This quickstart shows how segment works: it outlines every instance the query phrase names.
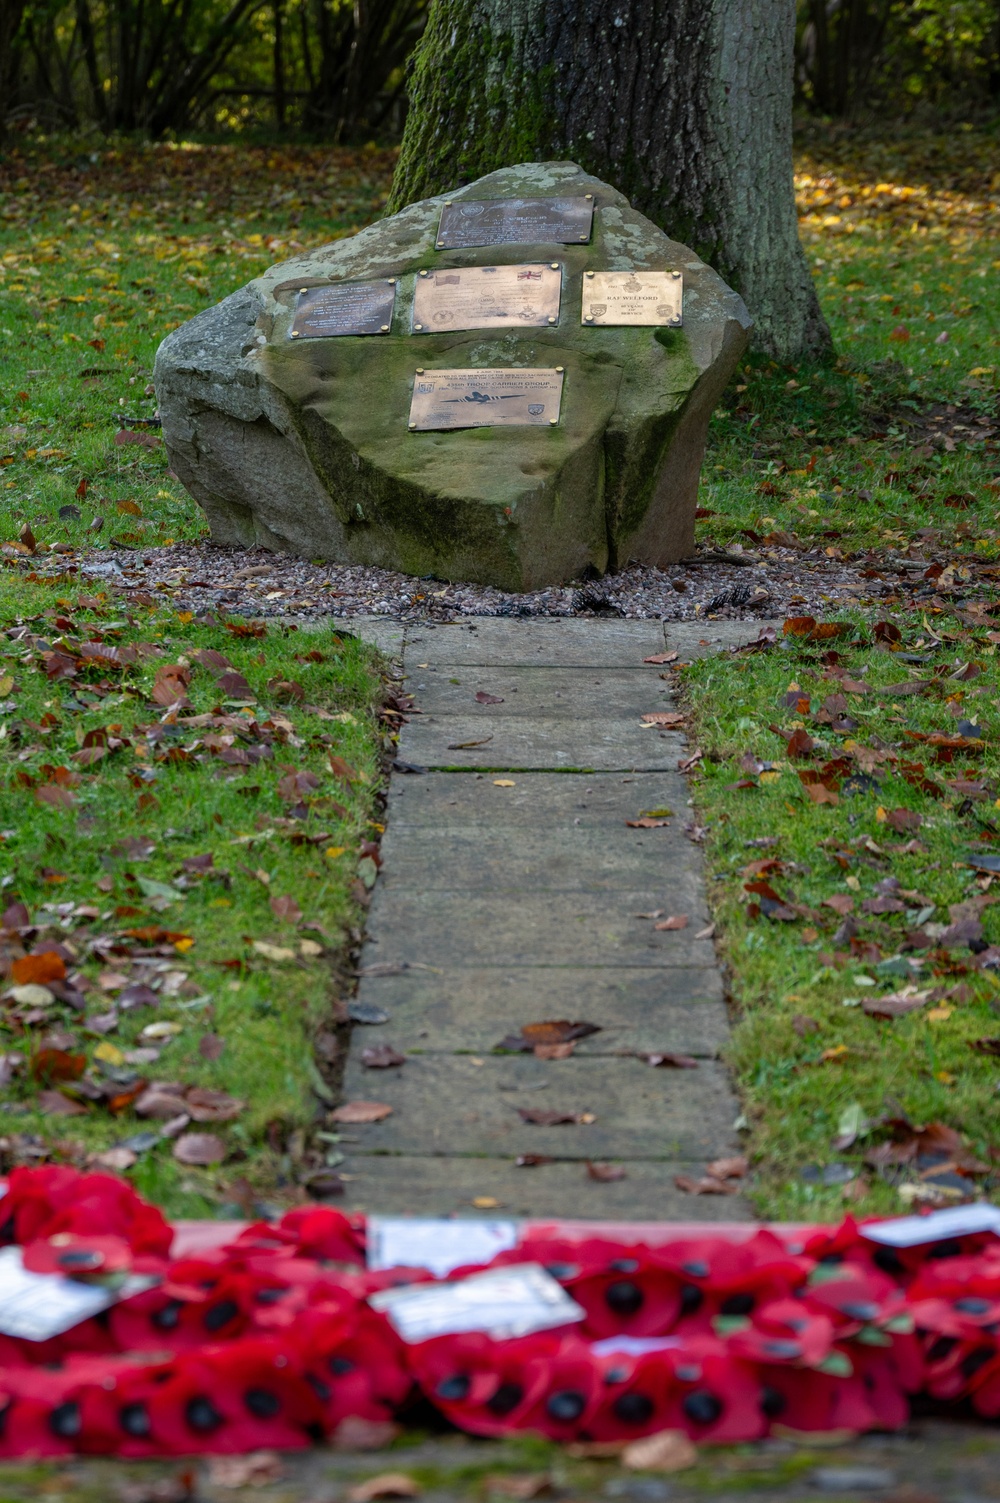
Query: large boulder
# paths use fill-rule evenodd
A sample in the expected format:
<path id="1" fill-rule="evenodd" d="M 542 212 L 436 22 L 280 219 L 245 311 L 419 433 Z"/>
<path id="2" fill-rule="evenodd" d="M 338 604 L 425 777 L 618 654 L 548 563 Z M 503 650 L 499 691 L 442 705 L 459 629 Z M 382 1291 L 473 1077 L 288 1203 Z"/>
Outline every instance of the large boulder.
<path id="1" fill-rule="evenodd" d="M 168 335 L 158 350 L 154 378 L 167 448 L 174 471 L 206 512 L 214 540 L 525 591 L 565 582 L 589 568 L 601 573 L 635 560 L 661 566 L 692 551 L 697 485 L 709 418 L 746 344 L 750 322 L 745 306 L 710 267 L 631 208 L 620 193 L 569 163 L 537 163 L 502 169 L 444 197 L 424 200 L 347 238 L 280 264 Z M 555 326 L 420 334 L 410 332 L 414 281 L 421 270 L 543 261 L 562 263 L 562 308 Z M 565 374 L 559 425 L 412 432 L 407 428 L 415 373 L 421 367 L 563 367 Z M 595 205 L 592 239 L 584 245 L 512 244 L 449 250 L 435 248 L 443 203 L 514 197 L 575 197 L 589 194 Z M 680 269 L 684 277 L 683 328 L 582 326 L 580 297 L 587 270 Z M 390 334 L 291 339 L 289 331 L 300 286 L 397 277 Z"/>

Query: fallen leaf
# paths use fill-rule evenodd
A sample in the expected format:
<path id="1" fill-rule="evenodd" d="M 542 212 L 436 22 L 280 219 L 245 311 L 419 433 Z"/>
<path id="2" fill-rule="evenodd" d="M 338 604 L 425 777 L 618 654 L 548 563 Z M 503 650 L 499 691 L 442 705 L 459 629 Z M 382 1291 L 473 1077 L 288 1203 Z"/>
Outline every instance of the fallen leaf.
<path id="1" fill-rule="evenodd" d="M 698 1461 L 697 1449 L 685 1433 L 677 1430 L 665 1430 L 629 1443 L 621 1453 L 621 1464 L 630 1470 L 672 1473 L 692 1468 Z"/>
<path id="2" fill-rule="evenodd" d="M 494 786 L 505 788 L 516 786 L 514 780 L 510 779 L 494 779 L 493 782 Z"/>
<path id="3" fill-rule="evenodd" d="M 374 1500 L 386 1498 L 414 1498 L 419 1496 L 422 1490 L 416 1480 L 406 1474 L 400 1473 L 384 1473 L 368 1479 L 349 1489 L 346 1495 L 347 1503 L 370 1503 Z"/>
<path id="4" fill-rule="evenodd" d="M 834 894 L 822 900 L 822 906 L 828 906 L 840 915 L 845 916 L 853 912 L 854 906 L 854 899 L 848 894 Z"/>
<path id="5" fill-rule="evenodd" d="M 652 655 L 643 659 L 644 663 L 656 665 L 662 665 L 676 661 L 679 654 L 675 651 L 661 653 Z"/>
<path id="6" fill-rule="evenodd" d="M 637 1055 L 652 1067 L 665 1067 L 683 1069 L 695 1069 L 699 1067 L 697 1060 L 684 1054 L 673 1052 L 651 1052 Z"/>
<path id="7" fill-rule="evenodd" d="M 263 957 L 274 962 L 286 962 L 296 959 L 296 952 L 291 949 L 274 945 L 265 941 L 253 941 L 252 948 Z"/>
<path id="8" fill-rule="evenodd" d="M 198 1046 L 199 1054 L 205 1059 L 211 1062 L 218 1060 L 221 1056 L 225 1047 L 223 1038 L 214 1033 L 205 1033 L 199 1040 Z"/>
<path id="9" fill-rule="evenodd" d="M 475 699 L 477 703 L 485 705 L 499 704 L 504 702 L 503 698 L 484 691 L 480 691 L 475 694 Z"/>
<path id="10" fill-rule="evenodd" d="M 982 1037 L 969 1041 L 969 1047 L 978 1053 L 993 1057 L 1000 1057 L 1000 1037 L 992 1036 L 988 1037 Z"/>
<path id="11" fill-rule="evenodd" d="M 83 1074 L 87 1065 L 87 1058 L 85 1054 L 74 1054 L 58 1048 L 42 1048 L 32 1056 L 30 1066 L 32 1075 L 35 1080 L 48 1084 L 60 1081 L 78 1080 Z"/>
<path id="12" fill-rule="evenodd" d="M 677 1175 L 674 1180 L 675 1186 L 683 1192 L 698 1195 L 728 1195 L 738 1193 L 738 1188 L 730 1183 L 708 1175 L 696 1179 L 687 1175 Z"/>
<path id="13" fill-rule="evenodd" d="M 65 979 L 66 967 L 62 957 L 51 950 L 39 954 L 35 953 L 15 959 L 11 965 L 11 979 L 17 984 L 25 984 L 29 983 L 44 984 Z"/>
<path id="14" fill-rule="evenodd" d="M 45 1115 L 74 1116 L 87 1114 L 87 1107 L 81 1103 L 70 1099 L 57 1090 L 46 1090 L 41 1092 L 36 1099 L 37 1109 Z"/>
<path id="15" fill-rule="evenodd" d="M 930 996 L 930 989 L 919 990 L 914 986 L 908 986 L 899 991 L 879 996 L 865 996 L 862 1001 L 863 1010 L 867 1015 L 893 1018 L 903 1016 L 925 1006 Z"/>
<path id="16" fill-rule="evenodd" d="M 592 1180 L 603 1183 L 620 1181 L 627 1178 L 627 1171 L 624 1165 L 617 1165 L 598 1163 L 586 1160 L 587 1175 Z"/>
<path id="17" fill-rule="evenodd" d="M 550 1126 L 555 1125 L 575 1125 L 585 1122 L 594 1120 L 591 1114 L 530 1107 L 526 1108 L 518 1107 L 517 1112 L 525 1124 Z"/>
<path id="18" fill-rule="evenodd" d="M 359 1415 L 349 1415 L 339 1422 L 331 1434 L 330 1441 L 335 1450 L 348 1451 L 373 1451 L 386 1447 L 401 1434 L 401 1426 L 391 1420 L 371 1420 Z"/>
<path id="19" fill-rule="evenodd" d="M 641 829 L 652 829 L 669 827 L 670 821 L 668 818 L 655 818 L 648 816 L 641 816 L 636 819 L 625 821 L 627 827 Z"/>
<path id="20" fill-rule="evenodd" d="M 183 1133 L 174 1143 L 173 1156 L 178 1162 L 191 1166 L 208 1166 L 220 1162 L 225 1158 L 227 1150 L 224 1142 L 215 1135 L 198 1133 Z"/>
<path id="21" fill-rule="evenodd" d="M 276 1451 L 262 1450 L 243 1455 L 212 1456 L 208 1458 L 208 1480 L 210 1485 L 227 1489 L 265 1486 L 280 1479 L 283 1474 L 281 1458 Z"/>
<path id="22" fill-rule="evenodd" d="M 657 711 L 644 713 L 641 718 L 644 723 L 651 726 L 673 728 L 684 724 L 686 716 L 683 712 L 675 711 Z"/>
<path id="23" fill-rule="evenodd" d="M 298 925 L 302 918 L 302 911 L 296 900 L 290 896 L 278 896 L 270 898 L 270 907 L 275 916 L 279 921 Z"/>
<path id="24" fill-rule="evenodd" d="M 520 1500 L 530 1500 L 542 1496 L 547 1496 L 553 1492 L 553 1483 L 550 1473 L 513 1473 L 489 1474 L 482 1479 L 485 1489 L 489 1493 Z"/>
<path id="25" fill-rule="evenodd" d="M 389 1044 L 385 1043 L 364 1048 L 361 1053 L 361 1062 L 366 1068 L 381 1069 L 402 1066 L 406 1061 L 407 1057 L 396 1050 Z"/>
<path id="26" fill-rule="evenodd" d="M 654 923 L 654 930 L 659 931 L 674 931 L 681 930 L 687 927 L 689 922 L 688 916 L 684 915 L 672 915 L 665 919 Z"/>
<path id="27" fill-rule="evenodd" d="M 187 1091 L 184 1098 L 184 1110 L 197 1122 L 221 1122 L 233 1120 L 245 1109 L 246 1102 L 234 1098 L 225 1092 L 205 1087 L 194 1087 Z"/>
<path id="28" fill-rule="evenodd" d="M 344 1124 L 368 1124 L 380 1122 L 392 1114 L 393 1108 L 387 1104 L 371 1101 L 358 1100 L 344 1104 L 329 1114 L 332 1120 Z"/>
<path id="29" fill-rule="evenodd" d="M 749 1170 L 749 1162 L 745 1156 L 732 1156 L 718 1159 L 707 1165 L 707 1173 L 711 1176 L 720 1180 L 737 1179 L 745 1177 Z"/>

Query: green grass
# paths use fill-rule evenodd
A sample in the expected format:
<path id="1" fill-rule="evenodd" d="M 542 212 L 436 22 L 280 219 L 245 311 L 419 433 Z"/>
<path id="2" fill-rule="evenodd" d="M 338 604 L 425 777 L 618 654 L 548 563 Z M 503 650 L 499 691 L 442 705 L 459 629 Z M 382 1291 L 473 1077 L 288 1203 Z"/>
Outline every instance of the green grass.
<path id="1" fill-rule="evenodd" d="M 969 852 L 997 852 L 1000 703 L 996 698 L 996 647 L 983 633 L 938 626 L 951 640 L 937 641 L 918 621 L 903 625 L 904 639 L 890 652 L 875 645 L 871 625 L 856 618 L 834 643 L 812 644 L 790 636 L 766 654 L 706 658 L 681 671 L 699 746 L 705 756 L 695 787 L 699 820 L 707 824 L 706 856 L 710 891 L 738 1014 L 729 1054 L 742 1092 L 757 1169 L 758 1204 L 766 1214 L 789 1219 L 836 1215 L 841 1192 L 803 1182 L 801 1167 L 847 1161 L 862 1172 L 862 1154 L 887 1135 L 877 1129 L 846 1153 L 832 1148 L 843 1113 L 857 1103 L 868 1120 L 901 1107 L 915 1124 L 940 1119 L 964 1132 L 981 1155 L 995 1142 L 1000 1062 L 970 1049 L 971 1041 L 1000 1034 L 1000 977 L 973 969 L 969 946 L 904 951 L 904 936 L 924 923 L 950 923 L 949 906 L 989 893 L 988 884 L 963 862 Z M 839 733 L 813 719 L 824 698 L 839 689 L 820 659 L 833 644 L 852 680 L 870 683 L 873 693 L 845 696 L 857 728 Z M 859 1003 L 909 986 L 969 989 L 889 1022 L 868 1016 Z M 908 740 L 906 732 L 956 734 L 955 710 L 980 726 L 983 749 L 937 766 L 932 747 Z M 746 884 L 761 879 L 746 867 L 773 858 L 776 868 L 762 875 L 781 898 L 808 910 L 789 921 L 752 914 Z M 848 764 L 833 775 L 839 802 L 814 805 L 798 776 L 839 758 Z M 884 761 L 874 769 L 878 784 L 852 793 L 849 779 L 864 765 L 858 747 L 894 748 L 900 762 Z M 891 876 L 899 880 L 903 912 L 868 916 L 860 909 Z M 772 724 L 790 733 L 798 724 L 818 742 L 810 757 L 790 759 Z M 834 895 L 853 900 L 857 942 L 833 940 L 842 915 L 823 904 Z M 902 762 L 920 762 L 941 793 L 936 799 L 901 776 Z M 895 1189 L 873 1180 L 868 1208 L 900 1209 Z M 974 802 L 949 788 L 948 781 L 981 780 L 992 792 Z M 987 906 L 981 914 L 985 941 L 1000 944 L 1000 911 Z M 916 676 L 933 684 L 925 693 L 905 696 L 879 692 Z M 886 815 L 901 808 L 921 815 L 916 831 L 895 831 Z M 984 671 L 970 682 L 950 677 L 972 658 Z M 771 766 L 761 775 L 740 763 L 747 754 Z M 909 854 L 899 849 L 915 838 L 921 847 Z M 810 709 L 785 703 L 789 693 Z"/>
<path id="2" fill-rule="evenodd" d="M 0 620 L 7 631 L 24 622 L 33 642 L 4 639 L 0 652 L 0 777 L 0 868 L 5 902 L 23 901 L 43 941 L 66 940 L 89 987 L 84 1012 L 54 1002 L 26 1021 L 27 1004 L 4 1002 L 1 1048 L 25 1061 L 6 1092 L 0 1125 L 13 1159 L 24 1158 L 34 1133 L 75 1163 L 161 1123 L 89 1102 L 86 1116 L 41 1113 L 33 1063 L 47 1043 L 86 1058 L 88 1078 L 119 1080 L 126 1095 L 141 1078 L 213 1087 L 247 1103 L 231 1124 L 192 1123 L 192 1130 L 222 1133 L 227 1160 L 219 1172 L 183 1169 L 164 1142 L 141 1155 L 132 1175 L 140 1189 L 176 1214 L 205 1212 L 237 1177 L 267 1198 L 322 1164 L 303 1137 L 330 1095 L 312 1059 L 312 1037 L 333 1016 L 345 948 L 358 938 L 357 880 L 373 881 L 374 863 L 358 847 L 382 828 L 372 818 L 381 777 L 380 684 L 376 655 L 356 638 L 280 625 L 245 636 L 246 623 L 199 621 L 184 613 L 93 596 L 71 581 L 45 586 L 8 573 L 0 578 Z M 263 726 L 273 755 L 245 767 L 222 761 L 223 726 L 162 726 L 170 711 L 150 698 L 162 664 L 190 664 L 187 718 L 217 711 Z M 104 1035 L 87 1025 L 111 1009 L 123 983 L 145 976 L 134 955 L 154 941 L 126 934 L 153 926 L 163 929 L 160 958 L 173 977 L 156 1006 L 120 1012 L 117 1026 Z M 52 680 L 45 672 L 44 647 L 96 639 L 120 649 L 137 642 L 157 650 L 125 668 L 82 667 L 75 677 Z M 253 705 L 242 688 L 224 690 L 193 655 L 208 647 L 223 652 L 250 687 Z M 155 1061 L 129 1059 L 130 1051 L 150 1045 L 141 1030 L 161 1021 L 179 1025 Z M 89 732 L 103 730 L 126 743 L 91 765 L 79 755 Z M 291 769 L 315 774 L 317 784 L 299 799 L 283 780 Z M 218 1059 L 205 1058 L 198 1047 L 205 1033 L 224 1041 Z M 185 871 L 183 860 L 212 853 L 213 865 L 204 873 Z M 300 911 L 283 918 L 271 906 L 276 899 L 292 898 Z M 129 839 L 147 838 L 152 854 L 119 849 Z M 236 734 L 234 746 L 256 748 L 256 737 Z M 101 936 L 113 944 L 104 957 L 91 949 Z M 260 953 L 254 942 L 277 947 L 279 956 Z"/>

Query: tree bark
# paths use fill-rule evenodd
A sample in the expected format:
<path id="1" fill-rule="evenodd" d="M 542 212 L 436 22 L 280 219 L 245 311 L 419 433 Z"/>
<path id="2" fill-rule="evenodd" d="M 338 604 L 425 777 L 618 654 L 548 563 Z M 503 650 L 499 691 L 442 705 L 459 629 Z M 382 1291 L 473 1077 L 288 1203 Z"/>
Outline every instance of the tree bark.
<path id="1" fill-rule="evenodd" d="M 624 192 L 638 208 L 677 240 L 688 243 L 742 294 L 755 321 L 755 346 L 783 360 L 828 355 L 832 344 L 799 240 L 793 190 L 791 142 L 795 0 L 433 0 L 428 25 L 412 64 L 408 121 L 388 211 L 460 185 L 506 164 L 568 157 Z"/>

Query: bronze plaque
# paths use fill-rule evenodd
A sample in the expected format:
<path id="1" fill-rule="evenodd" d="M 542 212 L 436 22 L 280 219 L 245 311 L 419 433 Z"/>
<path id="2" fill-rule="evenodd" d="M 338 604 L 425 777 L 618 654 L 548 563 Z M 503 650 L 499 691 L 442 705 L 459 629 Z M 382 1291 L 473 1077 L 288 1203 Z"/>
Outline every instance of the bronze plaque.
<path id="1" fill-rule="evenodd" d="M 466 200 L 447 203 L 443 208 L 436 245 L 440 249 L 509 244 L 582 244 L 590 240 L 594 202 L 592 194 L 584 197 Z"/>
<path id="2" fill-rule="evenodd" d="M 646 325 L 659 326 L 676 326 L 682 323 L 683 278 L 679 271 L 635 271 L 586 272 L 583 279 L 582 311 L 581 322 L 586 325 L 604 326 Z"/>
<path id="3" fill-rule="evenodd" d="M 413 314 L 413 332 L 441 332 L 495 327 L 546 326 L 558 324 L 561 287 L 561 266 L 557 263 L 460 268 L 420 272 L 415 283 Z"/>
<path id="4" fill-rule="evenodd" d="M 563 380 L 563 367 L 544 368 L 418 369 L 415 375 L 408 428 L 415 431 L 500 426 L 553 426 L 558 423 Z"/>
<path id="5" fill-rule="evenodd" d="M 336 283 L 301 290 L 297 298 L 295 313 L 290 333 L 292 338 L 320 338 L 350 335 L 369 335 L 386 334 L 390 331 L 396 290 L 396 278 L 366 283 Z"/>

